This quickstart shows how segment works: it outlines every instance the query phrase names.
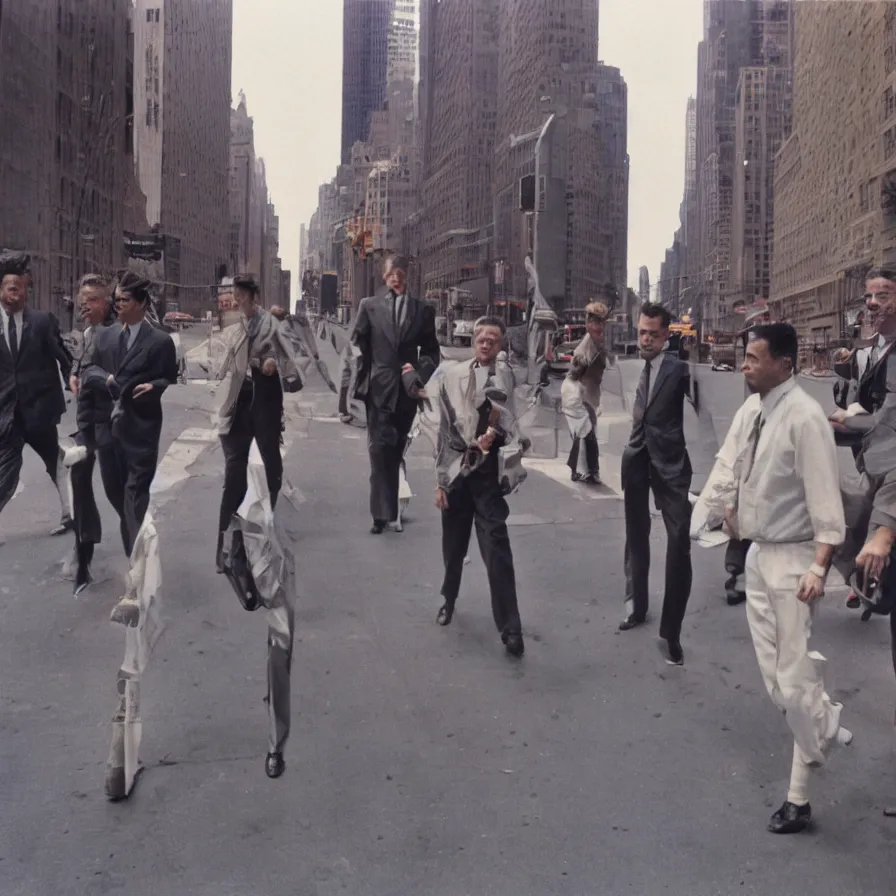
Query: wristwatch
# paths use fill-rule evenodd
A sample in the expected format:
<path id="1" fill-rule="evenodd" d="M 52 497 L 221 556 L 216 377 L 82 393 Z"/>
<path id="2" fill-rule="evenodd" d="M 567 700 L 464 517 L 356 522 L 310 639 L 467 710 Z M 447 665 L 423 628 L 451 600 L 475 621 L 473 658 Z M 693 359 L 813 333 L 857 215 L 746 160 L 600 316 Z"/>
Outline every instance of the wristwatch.
<path id="1" fill-rule="evenodd" d="M 828 572 L 824 567 L 814 562 L 809 568 L 809 572 L 825 581 L 827 576 Z"/>

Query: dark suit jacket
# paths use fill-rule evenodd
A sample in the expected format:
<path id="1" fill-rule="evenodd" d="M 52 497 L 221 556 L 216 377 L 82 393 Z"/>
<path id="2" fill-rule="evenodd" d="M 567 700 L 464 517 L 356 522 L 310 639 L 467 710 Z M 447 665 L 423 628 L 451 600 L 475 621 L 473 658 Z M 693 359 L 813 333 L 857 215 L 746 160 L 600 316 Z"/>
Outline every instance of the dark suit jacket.
<path id="1" fill-rule="evenodd" d="M 60 372 L 67 382 L 73 363 L 72 357 L 62 340 L 57 318 L 51 313 L 26 307 L 23 312 L 21 330 L 18 334 L 18 349 L 17 362 L 14 366 L 5 335 L 0 336 L 0 439 L 8 434 L 16 415 L 28 430 L 58 424 L 66 407 Z"/>
<path id="2" fill-rule="evenodd" d="M 96 330 L 82 362 L 82 379 L 78 405 L 78 429 L 90 447 L 108 445 L 113 439 L 119 442 L 126 453 L 135 456 L 157 454 L 162 426 L 162 395 L 169 385 L 177 382 L 178 372 L 175 346 L 169 335 L 144 321 L 131 348 L 123 358 L 119 357 L 119 338 L 123 326 L 119 323 Z M 120 397 L 117 410 L 115 400 L 106 383 L 109 374 L 113 374 Z M 153 386 L 152 391 L 135 399 L 132 394 L 136 386 L 147 383 Z"/>
<path id="3" fill-rule="evenodd" d="M 632 436 L 623 453 L 621 470 L 623 488 L 633 463 L 640 455 L 646 455 L 653 469 L 664 479 L 669 480 L 684 477 L 690 480 L 692 469 L 686 446 L 683 423 L 684 403 L 686 398 L 693 399 L 689 364 L 667 355 L 663 359 L 646 407 L 642 406 L 641 392 L 637 394 L 633 414 L 633 425 Z M 632 444 L 632 437 L 636 436 L 643 422 L 643 442 L 640 446 Z"/>
<path id="4" fill-rule="evenodd" d="M 407 363 L 413 365 L 425 385 L 440 363 L 440 346 L 436 335 L 434 311 L 432 307 L 408 295 L 404 322 L 397 334 L 393 325 L 391 292 L 380 296 L 364 298 L 360 304 L 352 338 L 361 352 L 360 365 L 356 382 L 355 397 L 379 409 L 396 410 L 402 392 L 401 369 Z"/>

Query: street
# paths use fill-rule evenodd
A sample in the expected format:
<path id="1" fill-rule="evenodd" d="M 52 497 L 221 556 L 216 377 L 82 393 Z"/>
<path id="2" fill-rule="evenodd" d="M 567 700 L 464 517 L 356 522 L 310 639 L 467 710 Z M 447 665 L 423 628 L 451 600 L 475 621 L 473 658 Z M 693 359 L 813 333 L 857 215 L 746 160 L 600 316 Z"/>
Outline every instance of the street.
<path id="1" fill-rule="evenodd" d="M 727 896 L 805 891 L 816 896 L 866 896 L 891 892 L 896 820 L 881 815 L 896 799 L 892 726 L 894 688 L 886 620 L 862 624 L 837 595 L 829 597 L 819 614 L 813 645 L 827 656 L 855 743 L 818 775 L 813 794 L 814 832 L 798 837 L 773 837 L 764 826 L 786 794 L 792 739 L 762 686 L 742 607 L 726 606 L 721 551 L 694 548 L 695 583 L 683 634 L 685 668 L 666 667 L 655 644 L 662 589 L 663 526 L 655 524 L 651 625 L 622 635 L 624 513 L 617 492 L 619 455 L 627 433 L 625 393 L 633 393 L 641 365 L 623 361 L 600 420 L 605 489 L 570 484 L 562 438 L 559 457 L 533 460 L 529 479 L 511 500 L 511 528 L 527 651 L 521 662 L 507 659 L 493 626 L 482 562 L 473 546 L 453 624 L 436 626 L 441 573 L 440 528 L 429 447 L 419 439 L 407 464 L 413 497 L 404 534 L 368 535 L 366 433 L 338 423 L 335 397 L 313 376 L 299 395 L 287 396 L 286 477 L 299 493 L 305 530 L 295 551 L 300 583 L 293 669 L 293 726 L 283 779 L 267 780 L 263 768 L 266 740 L 264 614 L 247 615 L 213 563 L 223 459 L 209 419 L 211 388 L 203 382 L 171 387 L 165 398 L 164 460 L 156 483 L 168 626 L 143 680 L 143 773 L 128 802 L 107 803 L 101 786 L 125 636 L 108 621 L 126 567 L 113 514 L 95 478 L 106 536 L 96 555 L 101 580 L 75 600 L 60 570 L 72 540 L 46 535 L 59 518 L 57 497 L 35 455 L 27 450 L 21 490 L 0 518 L 0 701 L 3 735 L 0 739 L 0 895 L 5 896 L 169 896 L 386 896 L 624 896 Z M 719 372 L 703 398 L 723 405 L 741 380 Z M 694 450 L 711 451 L 692 417 Z M 337 355 L 325 344 L 320 352 L 336 378 Z M 198 349 L 200 329 L 183 334 L 187 348 Z M 72 431 L 71 409 L 59 432 Z"/>

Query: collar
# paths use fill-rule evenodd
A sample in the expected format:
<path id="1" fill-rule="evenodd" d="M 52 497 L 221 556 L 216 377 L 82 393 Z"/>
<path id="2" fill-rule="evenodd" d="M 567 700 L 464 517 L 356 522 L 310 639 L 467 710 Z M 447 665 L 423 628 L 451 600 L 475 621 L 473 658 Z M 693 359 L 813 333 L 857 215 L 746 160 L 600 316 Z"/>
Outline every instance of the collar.
<path id="1" fill-rule="evenodd" d="M 145 320 L 141 320 L 133 324 L 126 324 L 122 323 L 122 326 L 125 331 L 130 334 L 139 332 L 140 328 L 145 322 Z"/>
<path id="2" fill-rule="evenodd" d="M 784 397 L 796 386 L 796 379 L 792 377 L 773 389 L 764 397 L 761 400 L 761 413 L 763 417 L 767 418 Z"/>

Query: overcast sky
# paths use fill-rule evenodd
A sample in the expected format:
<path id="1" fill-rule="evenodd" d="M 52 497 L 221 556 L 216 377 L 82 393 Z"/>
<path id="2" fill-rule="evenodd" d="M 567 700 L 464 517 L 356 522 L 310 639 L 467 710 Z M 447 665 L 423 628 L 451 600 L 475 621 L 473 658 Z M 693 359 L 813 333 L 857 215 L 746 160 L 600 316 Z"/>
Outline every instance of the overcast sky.
<path id="1" fill-rule="evenodd" d="M 341 122 L 342 0 L 234 0 L 233 96 L 245 89 L 250 115 L 254 117 L 256 150 L 266 161 L 269 188 L 280 218 L 280 250 L 285 268 L 298 271 L 299 225 L 307 223 L 317 205 L 317 186 L 333 177 L 339 160 Z M 696 91 L 696 49 L 702 33 L 702 0 L 600 0 L 600 59 L 620 68 L 628 84 L 629 117 L 628 146 L 631 161 L 629 243 L 629 284 L 637 287 L 638 266 L 648 264 L 652 282 L 659 278 L 659 265 L 677 227 L 684 173 L 684 128 L 687 97 Z"/>

